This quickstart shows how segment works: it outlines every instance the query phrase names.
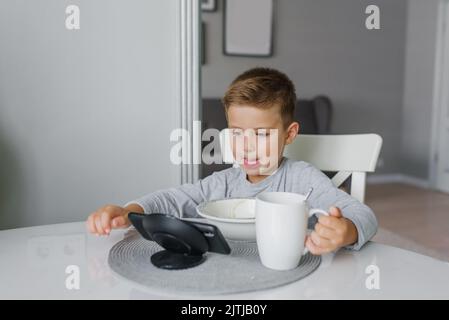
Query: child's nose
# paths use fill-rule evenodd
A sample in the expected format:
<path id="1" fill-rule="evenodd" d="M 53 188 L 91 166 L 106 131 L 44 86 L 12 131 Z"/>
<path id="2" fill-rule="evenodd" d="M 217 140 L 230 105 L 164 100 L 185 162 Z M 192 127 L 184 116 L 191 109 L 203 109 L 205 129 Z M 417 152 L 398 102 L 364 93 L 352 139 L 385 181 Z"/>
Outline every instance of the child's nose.
<path id="1" fill-rule="evenodd" d="M 256 150 L 257 142 L 255 136 L 245 136 L 244 145 L 244 151 L 247 152 L 255 151 Z"/>

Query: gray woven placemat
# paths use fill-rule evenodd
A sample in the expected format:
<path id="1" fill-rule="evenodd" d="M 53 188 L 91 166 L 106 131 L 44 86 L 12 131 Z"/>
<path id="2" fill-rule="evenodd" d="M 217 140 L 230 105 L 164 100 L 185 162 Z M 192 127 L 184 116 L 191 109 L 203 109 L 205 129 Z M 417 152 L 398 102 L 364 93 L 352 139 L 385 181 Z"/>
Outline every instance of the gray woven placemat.
<path id="1" fill-rule="evenodd" d="M 292 270 L 284 271 L 278 271 L 265 268 L 261 263 L 258 255 L 256 243 L 252 242 L 228 241 L 232 251 L 230 255 L 224 255 L 212 253 L 207 253 L 207 260 L 202 264 L 193 268 L 181 270 L 165 270 L 157 268 L 151 263 L 150 258 L 152 254 L 163 249 L 157 243 L 145 240 L 137 234 L 133 234 L 120 241 L 111 248 L 108 259 L 108 264 L 113 271 L 122 277 L 147 287 L 155 292 L 169 294 L 227 294 L 267 289 L 291 283 L 305 277 L 314 271 L 319 265 L 321 261 L 320 257 L 309 254 L 303 256 L 298 267 Z"/>

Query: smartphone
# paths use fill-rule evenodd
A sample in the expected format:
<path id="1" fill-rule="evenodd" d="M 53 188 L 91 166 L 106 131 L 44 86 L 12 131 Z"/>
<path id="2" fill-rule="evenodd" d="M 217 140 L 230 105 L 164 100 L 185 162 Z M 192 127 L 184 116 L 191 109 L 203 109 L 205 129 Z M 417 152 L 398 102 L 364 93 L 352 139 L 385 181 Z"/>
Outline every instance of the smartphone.
<path id="1" fill-rule="evenodd" d="M 208 244 L 208 251 L 211 252 L 223 254 L 229 254 L 231 250 L 227 242 L 218 227 L 214 225 L 206 223 L 194 221 L 190 221 L 176 218 L 172 216 L 164 215 L 172 219 L 176 219 L 183 222 L 189 224 L 197 229 L 202 233 L 206 240 Z M 139 233 L 144 238 L 148 240 L 153 241 L 150 231 L 149 233 L 144 226 L 143 222 L 145 218 L 149 216 L 149 215 L 131 212 L 128 216 L 129 220 Z"/>

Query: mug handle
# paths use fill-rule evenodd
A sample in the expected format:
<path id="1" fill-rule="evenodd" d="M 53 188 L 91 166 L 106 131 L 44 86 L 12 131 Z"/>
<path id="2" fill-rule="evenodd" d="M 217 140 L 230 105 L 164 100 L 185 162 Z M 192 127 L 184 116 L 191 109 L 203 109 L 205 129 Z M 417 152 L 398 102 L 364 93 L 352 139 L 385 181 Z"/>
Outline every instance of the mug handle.
<path id="1" fill-rule="evenodd" d="M 316 214 L 320 214 L 324 215 L 329 216 L 329 213 L 327 211 L 320 209 L 310 209 L 309 212 L 309 218 Z M 307 247 L 304 247 L 303 254 L 304 255 L 308 253 L 309 251 Z"/>

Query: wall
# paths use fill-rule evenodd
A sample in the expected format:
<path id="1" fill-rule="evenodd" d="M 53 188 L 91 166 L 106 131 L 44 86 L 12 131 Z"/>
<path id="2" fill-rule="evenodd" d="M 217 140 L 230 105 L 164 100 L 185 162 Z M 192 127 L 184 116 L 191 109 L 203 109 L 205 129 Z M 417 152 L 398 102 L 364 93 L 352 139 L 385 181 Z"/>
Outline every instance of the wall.
<path id="1" fill-rule="evenodd" d="M 0 229 L 43 224 L 85 220 L 90 212 L 107 203 L 122 204 L 145 193 L 179 183 L 180 179 L 179 167 L 171 166 L 169 158 L 169 135 L 172 129 L 179 126 L 179 105 L 174 88 L 178 71 L 178 54 L 175 49 L 178 42 L 179 30 L 177 1 L 116 0 L 78 1 L 43 0 L 39 1 L 7 0 L 0 3 Z M 81 10 L 81 30 L 69 31 L 65 28 L 65 7 L 70 4 L 78 4 Z"/>
<path id="2" fill-rule="evenodd" d="M 296 85 L 298 96 L 308 98 L 318 94 L 327 94 L 335 104 L 334 133 L 352 133 L 377 132 L 385 139 L 381 155 L 384 165 L 378 173 L 397 173 L 402 167 L 400 153 L 403 88 L 404 60 L 407 5 L 406 0 L 377 0 L 373 1 L 345 0 L 334 1 L 328 0 L 275 0 L 274 56 L 269 58 L 255 58 L 223 56 L 222 51 L 222 22 L 223 2 L 219 1 L 218 11 L 213 13 L 203 13 L 203 19 L 206 23 L 206 63 L 202 70 L 202 85 L 203 97 L 221 97 L 227 86 L 235 76 L 249 68 L 257 66 L 269 66 L 281 69 L 289 75 Z M 365 8 L 370 4 L 377 4 L 381 11 L 381 30 L 366 30 L 365 25 Z"/>
<path id="3" fill-rule="evenodd" d="M 404 85 L 404 94 L 402 134 L 402 161 L 401 172 L 423 179 L 428 179 L 429 169 L 429 159 L 432 121 L 432 107 L 434 84 L 434 73 L 438 9 L 438 0 L 421 1 L 417 0 L 409 0 L 406 51 Z"/>

